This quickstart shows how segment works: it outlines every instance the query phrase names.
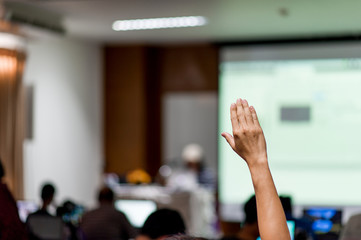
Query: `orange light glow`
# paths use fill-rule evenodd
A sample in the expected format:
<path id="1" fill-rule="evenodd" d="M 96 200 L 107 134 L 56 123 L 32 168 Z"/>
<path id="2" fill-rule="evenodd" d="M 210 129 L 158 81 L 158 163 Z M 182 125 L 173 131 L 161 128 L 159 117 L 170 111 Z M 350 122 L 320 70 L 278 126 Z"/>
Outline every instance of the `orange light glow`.
<path id="1" fill-rule="evenodd" d="M 11 75 L 15 74 L 17 63 L 17 59 L 13 56 L 0 56 L 0 79 L 1 81 L 3 77 L 7 77 Z"/>

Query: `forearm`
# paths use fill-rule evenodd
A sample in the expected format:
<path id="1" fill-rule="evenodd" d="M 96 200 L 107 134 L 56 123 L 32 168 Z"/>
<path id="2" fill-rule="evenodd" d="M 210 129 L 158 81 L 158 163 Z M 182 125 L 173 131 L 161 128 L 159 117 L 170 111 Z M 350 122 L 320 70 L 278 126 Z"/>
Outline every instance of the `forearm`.
<path id="1" fill-rule="evenodd" d="M 249 166 L 256 197 L 257 207 L 258 222 L 259 228 L 261 235 L 261 240 L 272 240 L 276 239 L 281 240 L 290 240 L 290 235 L 287 227 L 285 214 L 275 187 L 269 167 L 267 161 L 260 161 L 263 162 L 255 166 Z"/>

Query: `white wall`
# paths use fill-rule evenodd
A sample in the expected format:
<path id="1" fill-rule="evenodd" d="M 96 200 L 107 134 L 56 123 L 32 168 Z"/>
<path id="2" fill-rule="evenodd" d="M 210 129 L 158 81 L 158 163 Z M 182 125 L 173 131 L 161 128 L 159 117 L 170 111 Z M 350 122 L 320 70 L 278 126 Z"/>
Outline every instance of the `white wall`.
<path id="1" fill-rule="evenodd" d="M 28 40 L 27 49 L 27 59 L 24 80 L 25 84 L 30 84 L 34 86 L 33 139 L 26 141 L 24 145 L 24 164 L 25 198 L 27 199 L 39 201 L 39 193 L 41 184 L 45 181 L 52 181 L 57 186 L 56 203 L 61 204 L 63 200 L 69 198 L 76 202 L 90 206 L 94 204 L 96 192 L 101 182 L 102 163 L 103 158 L 102 143 L 102 70 L 101 51 L 100 47 L 94 44 L 65 39 L 59 36 Z"/>
<path id="2" fill-rule="evenodd" d="M 218 105 L 218 97 L 217 92 L 202 92 L 200 93 L 175 93 L 167 94 L 163 99 L 163 110 L 164 114 L 163 119 L 163 158 L 167 164 L 172 161 L 176 161 L 178 164 L 182 164 L 181 154 L 183 149 L 187 144 L 194 143 L 198 144 L 203 148 L 206 166 L 213 169 L 215 173 L 217 170 L 217 137 L 218 121 L 217 117 Z"/>

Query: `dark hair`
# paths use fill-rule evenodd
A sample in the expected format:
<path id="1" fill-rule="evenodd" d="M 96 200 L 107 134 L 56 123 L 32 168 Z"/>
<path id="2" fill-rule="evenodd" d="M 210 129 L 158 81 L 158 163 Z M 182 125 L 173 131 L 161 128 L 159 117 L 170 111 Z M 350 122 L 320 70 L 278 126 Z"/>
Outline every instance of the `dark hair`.
<path id="1" fill-rule="evenodd" d="M 98 200 L 101 201 L 107 201 L 112 202 L 114 199 L 114 194 L 112 190 L 108 187 L 103 187 L 99 192 L 98 196 Z"/>
<path id="2" fill-rule="evenodd" d="M 141 234 L 149 236 L 151 239 L 155 239 L 159 237 L 164 236 L 175 234 L 185 234 L 186 228 L 183 219 L 178 211 L 170 209 L 164 208 L 165 209 L 160 209 L 156 211 L 149 215 L 144 224 L 141 230 Z"/>
<path id="3" fill-rule="evenodd" d="M 257 211 L 256 198 L 254 194 L 245 204 L 244 207 L 244 212 L 246 217 L 245 218 L 245 223 L 253 223 L 257 222 Z"/>
<path id="4" fill-rule="evenodd" d="M 5 172 L 3 167 L 1 157 L 0 158 L 0 179 L 4 177 L 5 176 Z"/>
<path id="5" fill-rule="evenodd" d="M 293 213 L 292 208 L 292 198 L 289 196 L 280 196 L 280 200 L 282 205 L 287 219 L 293 218 L 292 217 Z"/>
<path id="6" fill-rule="evenodd" d="M 183 234 L 175 234 L 177 235 L 172 235 L 165 238 L 164 240 L 206 240 L 208 239 L 197 237 L 195 237 Z"/>
<path id="7" fill-rule="evenodd" d="M 43 201 L 49 200 L 53 198 L 55 192 L 55 188 L 53 184 L 49 183 L 47 183 L 43 185 L 41 192 L 41 197 Z"/>
<path id="8" fill-rule="evenodd" d="M 62 205 L 57 207 L 56 212 L 56 216 L 62 217 L 66 214 L 71 214 L 74 210 L 76 208 L 76 204 L 73 202 L 69 200 L 65 200 L 67 201 L 64 201 Z"/>

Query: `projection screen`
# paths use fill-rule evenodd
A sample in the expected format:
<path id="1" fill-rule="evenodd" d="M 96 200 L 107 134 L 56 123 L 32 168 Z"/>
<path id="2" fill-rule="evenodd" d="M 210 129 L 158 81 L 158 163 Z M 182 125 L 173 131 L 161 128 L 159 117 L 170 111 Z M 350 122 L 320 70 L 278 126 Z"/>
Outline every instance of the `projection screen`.
<path id="1" fill-rule="evenodd" d="M 254 193 L 247 165 L 234 153 L 220 134 L 223 130 L 231 133 L 229 105 L 239 97 L 247 99 L 255 108 L 266 137 L 270 166 L 279 194 L 290 195 L 296 205 L 330 206 L 359 205 L 361 201 L 361 191 L 357 191 L 361 178 L 361 45 L 353 43 L 321 44 L 308 45 L 296 44 L 270 46 L 224 47 L 221 52 L 219 91 L 219 195 L 224 219 L 237 219 L 241 210 L 238 206 L 246 201 Z"/>

